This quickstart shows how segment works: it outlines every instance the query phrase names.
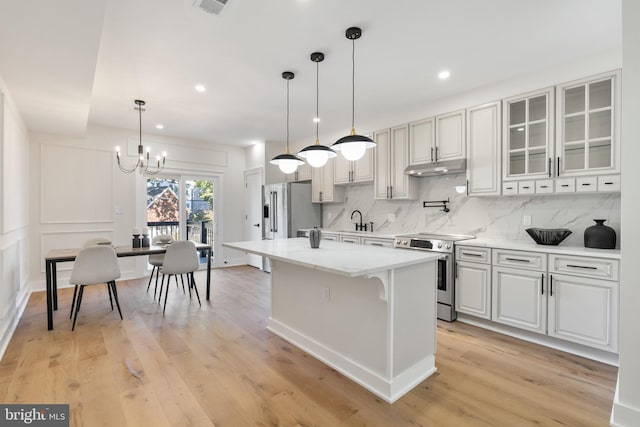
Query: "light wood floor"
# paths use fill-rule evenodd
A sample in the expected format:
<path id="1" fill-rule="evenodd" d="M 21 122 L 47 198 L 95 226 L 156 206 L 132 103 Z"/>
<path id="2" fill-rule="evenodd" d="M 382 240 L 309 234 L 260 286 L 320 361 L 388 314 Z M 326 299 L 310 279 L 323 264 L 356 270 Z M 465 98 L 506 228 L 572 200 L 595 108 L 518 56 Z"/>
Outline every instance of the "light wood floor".
<path id="1" fill-rule="evenodd" d="M 55 314 L 55 331 L 46 331 L 45 292 L 34 293 L 0 366 L 0 403 L 70 403 L 71 425 L 148 426 L 181 425 L 253 426 L 524 426 L 531 425 L 608 426 L 616 378 L 616 368 L 531 344 L 459 323 L 438 323 L 437 372 L 391 406 L 364 389 L 266 330 L 269 307 L 269 275 L 248 266 L 213 270 L 212 301 L 204 302 L 204 273 L 197 275 L 203 303 L 202 308 L 172 286 L 165 317 L 146 290 L 146 280 L 118 282 L 124 322 L 110 310 L 106 286 L 87 287 L 75 332 L 67 318 L 73 290 L 67 288 L 59 293 L 59 309 Z"/>

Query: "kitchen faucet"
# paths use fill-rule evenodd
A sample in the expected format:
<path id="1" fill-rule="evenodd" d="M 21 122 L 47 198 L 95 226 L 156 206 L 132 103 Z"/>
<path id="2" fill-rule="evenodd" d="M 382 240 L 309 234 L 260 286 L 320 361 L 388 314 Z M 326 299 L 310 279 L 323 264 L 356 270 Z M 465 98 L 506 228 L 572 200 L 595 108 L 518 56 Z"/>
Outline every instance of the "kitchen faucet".
<path id="1" fill-rule="evenodd" d="M 362 219 L 362 213 L 358 210 L 353 210 L 351 214 L 351 219 L 353 219 L 354 214 L 357 213 L 360 215 L 360 222 L 355 224 L 356 231 L 367 231 L 367 224 L 363 224 Z"/>

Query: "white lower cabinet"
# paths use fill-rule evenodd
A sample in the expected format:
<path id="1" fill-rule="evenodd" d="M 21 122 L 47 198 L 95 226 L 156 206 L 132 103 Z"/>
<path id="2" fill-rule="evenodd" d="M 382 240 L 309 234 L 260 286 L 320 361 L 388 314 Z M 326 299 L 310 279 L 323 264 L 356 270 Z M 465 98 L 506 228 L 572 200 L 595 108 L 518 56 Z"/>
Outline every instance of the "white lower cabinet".
<path id="1" fill-rule="evenodd" d="M 458 246 L 456 250 L 456 259 L 455 306 L 457 311 L 494 322 L 610 352 L 618 352 L 619 263 L 616 259 L 511 250 L 496 248 Z"/>
<path id="2" fill-rule="evenodd" d="M 356 236 L 346 235 L 341 234 L 339 237 L 339 241 L 345 243 L 349 243 L 361 245 L 361 241 L 360 237 Z"/>
<path id="3" fill-rule="evenodd" d="M 493 302 L 491 319 L 494 321 L 545 335 L 547 326 L 547 299 L 544 287 L 545 273 L 537 271 L 530 271 L 521 269 L 493 266 L 492 295 Z"/>
<path id="4" fill-rule="evenodd" d="M 474 247 L 456 246 L 455 309 L 459 312 L 486 319 L 491 319 L 491 249 Z"/>

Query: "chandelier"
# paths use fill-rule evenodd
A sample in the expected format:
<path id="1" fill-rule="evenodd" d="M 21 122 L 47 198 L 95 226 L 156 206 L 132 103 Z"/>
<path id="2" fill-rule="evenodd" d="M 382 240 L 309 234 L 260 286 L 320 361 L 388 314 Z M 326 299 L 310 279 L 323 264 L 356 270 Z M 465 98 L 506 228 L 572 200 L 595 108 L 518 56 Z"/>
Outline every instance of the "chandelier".
<path id="1" fill-rule="evenodd" d="M 164 168 L 166 160 L 166 152 L 162 152 L 162 159 L 160 156 L 156 156 L 156 161 L 157 163 L 155 169 L 151 170 L 149 169 L 150 163 L 150 147 L 146 147 L 146 153 L 144 147 L 142 144 L 142 129 L 141 116 L 144 109 L 145 101 L 141 100 L 135 100 L 136 107 L 133 108 L 139 111 L 139 135 L 138 156 L 136 164 L 130 169 L 122 166 L 120 156 L 120 146 L 115 146 L 117 163 L 120 170 L 125 173 L 132 173 L 139 169 L 140 174 L 153 175 L 157 174 Z"/>

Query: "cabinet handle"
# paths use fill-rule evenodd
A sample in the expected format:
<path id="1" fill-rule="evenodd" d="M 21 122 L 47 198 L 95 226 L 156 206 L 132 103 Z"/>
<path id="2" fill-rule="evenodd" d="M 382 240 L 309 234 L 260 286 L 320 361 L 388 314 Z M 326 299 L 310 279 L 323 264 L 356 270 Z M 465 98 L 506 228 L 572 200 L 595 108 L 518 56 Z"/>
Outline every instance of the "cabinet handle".
<path id="1" fill-rule="evenodd" d="M 563 188 L 569 187 L 569 184 L 561 184 L 561 187 L 565 187 Z"/>
<path id="2" fill-rule="evenodd" d="M 611 185 L 615 183 L 612 182 L 604 182 L 605 185 Z"/>
<path id="3" fill-rule="evenodd" d="M 544 295 L 544 272 L 541 276 L 541 295 Z"/>
<path id="4" fill-rule="evenodd" d="M 531 187 L 529 186 L 524 186 L 521 188 L 525 189 L 529 189 Z"/>
<path id="5" fill-rule="evenodd" d="M 323 193 L 321 190 L 319 193 L 319 201 L 322 202 L 323 198 Z"/>
<path id="6" fill-rule="evenodd" d="M 545 189 L 549 187 L 546 185 L 541 185 L 540 188 Z"/>
<path id="7" fill-rule="evenodd" d="M 432 163 L 434 160 L 433 151 L 434 151 L 433 147 L 432 146 L 430 152 L 431 152 L 430 156 Z"/>
<path id="8" fill-rule="evenodd" d="M 393 199 L 393 186 L 388 187 L 390 188 L 390 199 Z"/>
<path id="9" fill-rule="evenodd" d="M 567 267 L 578 268 L 586 269 L 597 270 L 597 267 L 590 266 L 576 265 L 571 264 L 567 264 Z"/>
<path id="10" fill-rule="evenodd" d="M 460 265 L 456 264 L 455 273 L 455 277 L 457 280 L 458 276 L 459 266 Z"/>
<path id="11" fill-rule="evenodd" d="M 466 184 L 466 194 L 468 197 L 469 193 L 469 181 L 467 178 L 466 182 L 467 186 Z"/>
<path id="12" fill-rule="evenodd" d="M 589 186 L 592 184 L 590 183 L 583 183 L 580 185 L 585 186 Z"/>
<path id="13" fill-rule="evenodd" d="M 436 145 L 435 150 L 435 159 L 437 163 L 438 160 L 438 148 Z"/>
<path id="14" fill-rule="evenodd" d="M 552 175 L 552 161 L 551 157 L 549 157 L 548 162 L 548 166 L 549 170 L 548 175 L 550 178 Z"/>
<path id="15" fill-rule="evenodd" d="M 382 248 L 383 244 L 382 243 L 372 242 L 368 243 L 372 246 L 381 246 Z"/>
<path id="16" fill-rule="evenodd" d="M 549 296 L 553 296 L 553 277 L 550 273 L 550 289 Z"/>
<path id="17" fill-rule="evenodd" d="M 530 263 L 531 261 L 526 259 L 522 259 L 506 257 L 505 259 L 508 261 L 515 261 L 519 262 Z"/>
<path id="18" fill-rule="evenodd" d="M 560 158 L 558 155 L 557 160 L 557 165 L 556 176 L 558 176 L 559 178 L 560 170 Z"/>
<path id="19" fill-rule="evenodd" d="M 511 190 L 515 187 L 506 187 L 507 190 Z"/>
<path id="20" fill-rule="evenodd" d="M 481 257 L 484 255 L 480 254 L 464 252 L 461 252 L 461 255 L 476 257 Z"/>

